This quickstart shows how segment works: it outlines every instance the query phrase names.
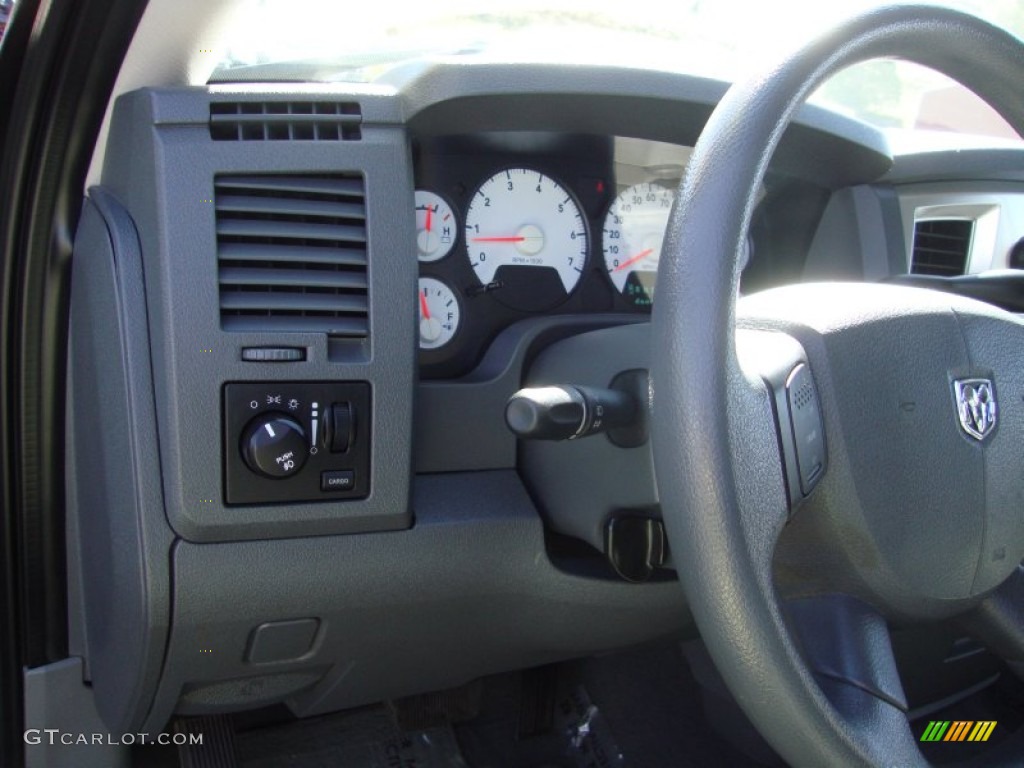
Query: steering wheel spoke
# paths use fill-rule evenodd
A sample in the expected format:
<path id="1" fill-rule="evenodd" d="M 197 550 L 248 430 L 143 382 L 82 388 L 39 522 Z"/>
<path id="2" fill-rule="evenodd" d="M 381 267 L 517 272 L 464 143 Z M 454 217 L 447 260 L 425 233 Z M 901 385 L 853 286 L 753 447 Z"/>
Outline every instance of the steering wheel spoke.
<path id="1" fill-rule="evenodd" d="M 868 604 L 847 595 L 826 595 L 786 601 L 785 613 L 806 661 L 819 684 L 839 711 L 852 716 L 855 710 L 864 707 L 863 696 L 874 698 L 901 712 L 907 712 L 907 703 L 896 665 L 886 620 Z"/>
<path id="2" fill-rule="evenodd" d="M 906 718 L 907 702 L 897 668 L 886 620 L 871 606 L 850 596 L 838 594 L 803 598 L 786 602 L 784 608 L 791 631 L 820 689 L 837 713 L 851 730 L 862 738 L 866 735 L 889 748 L 896 742 L 904 752 L 914 752 L 914 739 Z M 883 751 L 879 755 L 880 761 L 887 755 Z"/>

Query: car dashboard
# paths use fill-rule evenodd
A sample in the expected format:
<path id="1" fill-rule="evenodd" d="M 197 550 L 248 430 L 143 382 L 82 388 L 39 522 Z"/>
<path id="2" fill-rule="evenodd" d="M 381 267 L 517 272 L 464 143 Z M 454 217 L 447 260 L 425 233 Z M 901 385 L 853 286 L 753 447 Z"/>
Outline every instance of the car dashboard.
<path id="1" fill-rule="evenodd" d="M 470 372 L 499 331 L 524 318 L 555 314 L 650 313 L 655 284 L 657 259 L 672 200 L 690 150 L 686 147 L 595 135 L 524 132 L 489 132 L 463 136 L 427 137 L 413 145 L 420 289 L 420 373 L 423 378 L 453 377 Z"/>
<path id="2" fill-rule="evenodd" d="M 647 323 L 656 294 L 656 266 L 674 193 L 702 127 L 726 85 L 672 73 L 598 67 L 436 62 L 400 68 L 373 84 L 225 84 L 185 88 L 144 88 L 119 97 L 98 185 L 89 191 L 75 245 L 68 404 L 70 572 L 81 589 L 73 601 L 72 651 L 84 656 L 104 722 L 125 732 L 161 728 L 172 714 L 216 714 L 283 703 L 302 716 L 460 684 L 475 677 L 694 632 L 669 568 L 642 584 L 627 583 L 608 561 L 608 523 L 622 515 L 658 518 L 649 445 L 620 448 L 601 438 L 535 450 L 522 446 L 504 424 L 504 403 L 523 384 L 549 382 L 573 365 L 587 384 L 608 385 L 611 356 L 594 341 L 612 339 L 637 371 L 648 366 Z M 874 128 L 807 106 L 787 131 L 757 198 L 744 251 L 743 292 L 813 277 L 881 278 L 908 270 L 905 224 L 886 140 Z"/>

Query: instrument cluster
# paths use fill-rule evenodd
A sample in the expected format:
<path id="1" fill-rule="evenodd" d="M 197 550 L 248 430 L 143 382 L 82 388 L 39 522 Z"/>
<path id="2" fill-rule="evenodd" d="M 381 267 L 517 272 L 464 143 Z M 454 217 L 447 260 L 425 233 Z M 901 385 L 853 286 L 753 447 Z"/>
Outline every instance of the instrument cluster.
<path id="1" fill-rule="evenodd" d="M 428 378 L 460 376 L 473 369 L 492 339 L 512 322 L 539 314 L 648 313 L 654 300 L 661 247 L 677 187 L 690 152 L 688 147 L 639 140 L 600 136 L 517 132 L 423 138 L 414 144 L 416 251 L 420 266 L 418 306 L 421 376 Z"/>

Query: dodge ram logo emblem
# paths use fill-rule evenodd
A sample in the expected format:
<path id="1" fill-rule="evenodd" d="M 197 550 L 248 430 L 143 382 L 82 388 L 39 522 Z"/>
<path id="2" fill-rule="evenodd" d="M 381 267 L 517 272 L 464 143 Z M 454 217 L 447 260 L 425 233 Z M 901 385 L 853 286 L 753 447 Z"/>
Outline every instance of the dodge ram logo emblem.
<path id="1" fill-rule="evenodd" d="M 984 439 L 994 430 L 996 424 L 997 410 L 996 398 L 992 382 L 987 379 L 960 379 L 953 382 L 960 425 L 968 435 L 980 441 Z"/>

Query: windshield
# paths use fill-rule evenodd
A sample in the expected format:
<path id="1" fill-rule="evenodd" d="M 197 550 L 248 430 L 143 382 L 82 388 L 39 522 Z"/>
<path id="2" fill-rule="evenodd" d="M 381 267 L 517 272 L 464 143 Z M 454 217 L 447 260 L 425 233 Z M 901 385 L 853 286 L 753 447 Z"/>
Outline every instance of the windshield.
<path id="1" fill-rule="evenodd" d="M 437 0 L 415 4 L 402 0 L 378 0 L 362 4 L 339 3 L 335 0 L 242 0 L 210 82 L 265 81 L 378 81 L 395 67 L 415 61 L 455 57 L 488 60 L 606 64 L 678 71 L 732 82 L 800 44 L 844 16 L 879 4 L 877 0 L 776 0 L 770 3 L 751 3 L 747 0 L 681 0 L 673 5 L 632 3 L 616 0 L 523 0 L 480 3 L 463 0 Z M 1011 128 L 973 94 L 931 71 L 904 62 L 877 61 L 851 68 L 824 85 L 810 100 L 898 134 L 938 131 L 1019 140 Z M 1019 0 L 961 0 L 944 4 L 976 14 L 1019 36 L 1024 32 L 1024 3 Z"/>

